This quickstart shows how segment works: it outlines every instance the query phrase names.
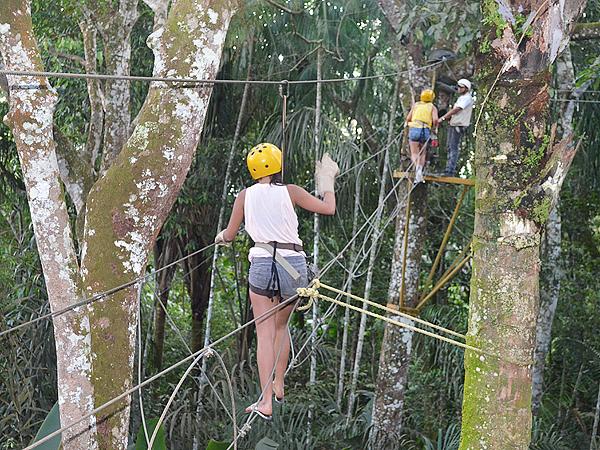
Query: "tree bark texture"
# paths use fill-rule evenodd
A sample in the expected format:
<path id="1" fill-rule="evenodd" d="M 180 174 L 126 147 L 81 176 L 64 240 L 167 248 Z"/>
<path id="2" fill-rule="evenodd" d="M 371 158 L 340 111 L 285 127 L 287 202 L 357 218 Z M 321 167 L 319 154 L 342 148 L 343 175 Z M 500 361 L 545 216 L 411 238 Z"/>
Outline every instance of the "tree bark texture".
<path id="1" fill-rule="evenodd" d="M 392 448 L 401 433 L 404 413 L 404 399 L 408 381 L 408 372 L 412 351 L 413 332 L 401 327 L 386 324 L 381 349 L 373 410 L 373 430 L 372 434 L 373 448 L 380 449 Z M 387 303 L 399 305 L 401 291 L 404 290 L 404 306 L 415 307 L 419 299 L 419 278 L 421 257 L 426 236 L 427 214 L 427 190 L 425 186 L 420 186 L 411 193 L 410 200 L 404 202 L 396 219 L 396 231 Z M 399 186 L 399 199 L 405 199 L 412 186 L 408 180 Z M 406 221 L 406 209 L 410 202 L 407 249 L 404 249 L 404 233 Z M 398 315 L 386 314 L 392 319 L 414 326 L 413 322 Z M 404 258 L 407 258 L 403 285 L 402 283 L 402 269 Z"/>
<path id="2" fill-rule="evenodd" d="M 137 9 L 139 0 L 120 0 L 116 3 L 112 0 L 96 0 L 85 7 L 86 13 L 99 32 L 103 45 L 106 73 L 112 75 L 130 75 L 131 48 L 131 32 L 139 16 Z M 123 80 L 105 80 L 104 85 L 104 116 L 103 157 L 101 169 L 101 173 L 105 173 L 108 168 L 122 149 L 129 137 L 131 117 L 130 106 L 130 82 Z"/>
<path id="3" fill-rule="evenodd" d="M 80 296 L 77 259 L 74 250 L 69 221 L 61 184 L 53 134 L 53 114 L 57 96 L 46 79 L 39 77 L 19 77 L 9 76 L 7 79 L 10 91 L 10 110 L 4 121 L 11 127 L 17 147 L 29 201 L 30 210 L 50 304 L 52 312 L 68 307 L 78 300 Z M 84 311 L 79 309 L 66 314 L 55 317 L 53 321 L 57 357 L 58 399 L 62 423 L 69 423 L 78 419 L 92 408 L 94 391 L 90 378 L 90 323 Z M 44 71 L 32 29 L 30 3 L 26 0 L 8 0 L 0 3 L 0 50 L 7 70 Z M 97 448 L 94 444 L 87 445 L 88 439 L 87 428 L 93 429 L 96 421 L 92 418 L 63 433 L 62 439 L 66 448 Z M 29 88 L 20 89 L 24 84 Z"/>
<path id="4" fill-rule="evenodd" d="M 397 441 L 396 437 L 401 433 L 404 408 L 404 398 L 408 380 L 408 371 L 411 357 L 413 333 L 405 329 L 386 323 L 382 342 L 373 409 L 373 426 L 370 438 L 374 448 L 388 448 Z M 414 189 L 409 198 L 408 193 L 412 187 L 407 179 L 398 189 L 400 211 L 396 220 L 394 252 L 392 257 L 390 281 L 388 292 L 388 303 L 400 305 L 400 292 L 404 290 L 404 306 L 415 306 L 418 300 L 419 278 L 422 253 L 426 237 L 427 213 L 427 185 L 421 185 Z M 408 45 L 402 45 L 403 38 L 400 34 L 403 18 L 408 4 L 403 0 L 380 0 L 379 4 L 396 35 L 397 44 L 394 49 L 394 57 L 398 71 L 409 69 L 400 81 L 399 99 L 405 114 L 409 111 L 418 90 L 430 87 L 428 72 L 413 70 L 422 63 L 422 53 L 418 44 L 413 42 L 412 36 L 408 36 Z M 406 253 L 404 247 L 406 211 L 410 201 L 410 208 Z M 385 314 L 390 318 L 400 321 L 407 321 L 403 317 L 391 314 Z M 405 160 L 405 149 L 401 148 L 401 165 Z M 403 283 L 402 269 L 405 258 L 406 264 Z"/>
<path id="5" fill-rule="evenodd" d="M 552 326 L 553 321 L 559 298 L 562 274 L 561 255 L 561 219 L 558 201 L 550 214 L 545 229 L 542 251 L 542 259 L 540 299 L 540 305 L 537 319 L 536 342 L 534 358 L 532 393 L 532 411 L 535 417 L 539 410 L 543 393 L 543 385 L 545 362 L 550 347 Z M 556 69 L 556 84 L 561 100 L 567 100 L 572 97 L 572 91 L 575 87 L 575 76 L 570 49 L 568 46 L 557 60 Z M 558 119 L 559 123 L 558 135 L 569 136 L 573 133 L 573 117 L 576 99 L 579 95 L 576 91 L 573 100 L 559 103 Z"/>
<path id="6" fill-rule="evenodd" d="M 95 184 L 88 197 L 82 264 L 82 275 L 88 294 L 92 295 L 140 276 L 143 272 L 154 241 L 184 181 L 200 136 L 212 88 L 196 88 L 174 89 L 163 83 L 153 83 L 139 115 L 139 122 L 125 146 L 102 178 Z M 155 55 L 154 75 L 162 77 L 215 78 L 224 41 L 234 7 L 233 3 L 208 0 L 175 0 L 165 26 L 150 35 L 148 43 Z M 135 325 L 137 318 L 136 287 L 117 292 L 107 300 L 94 304 L 90 314 L 92 326 L 93 374 L 96 407 L 130 387 L 134 351 Z M 98 438 L 101 448 L 120 448 L 126 446 L 129 401 L 125 400 L 103 411 L 99 418 Z"/>
<path id="7" fill-rule="evenodd" d="M 554 143 L 554 132 L 548 132 L 549 100 L 548 94 L 549 66 L 568 43 L 571 27 L 586 1 L 549 2 L 533 1 L 524 9 L 519 1 L 487 2 L 483 4 L 486 26 L 483 39 L 489 43 L 489 52 L 477 56 L 483 91 L 487 93 L 476 121 L 476 149 L 474 162 L 476 175 L 475 226 L 473 240 L 473 271 L 471 285 L 468 343 L 487 351 L 485 355 L 466 350 L 462 432 L 460 449 L 528 449 L 531 432 L 531 398 L 533 355 L 539 298 L 539 248 L 542 230 L 554 205 L 575 152 L 569 137 Z M 531 26 L 525 30 L 517 24 L 518 15 L 524 15 Z"/>

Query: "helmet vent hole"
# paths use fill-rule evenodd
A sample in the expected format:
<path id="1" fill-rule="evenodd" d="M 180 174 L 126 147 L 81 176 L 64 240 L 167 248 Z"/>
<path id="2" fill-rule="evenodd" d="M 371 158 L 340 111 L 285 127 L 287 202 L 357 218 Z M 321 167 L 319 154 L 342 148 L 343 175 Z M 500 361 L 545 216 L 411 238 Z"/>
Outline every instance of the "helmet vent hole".
<path id="1" fill-rule="evenodd" d="M 270 166 L 266 165 L 265 164 L 265 168 L 268 168 Z"/>
<path id="2" fill-rule="evenodd" d="M 258 150 L 259 153 L 262 153 L 262 150 Z"/>

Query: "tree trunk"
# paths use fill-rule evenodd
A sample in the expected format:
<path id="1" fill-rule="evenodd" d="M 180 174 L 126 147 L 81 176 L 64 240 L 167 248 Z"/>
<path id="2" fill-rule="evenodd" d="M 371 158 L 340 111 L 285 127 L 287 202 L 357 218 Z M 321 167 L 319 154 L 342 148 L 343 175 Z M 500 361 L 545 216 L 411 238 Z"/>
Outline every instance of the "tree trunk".
<path id="1" fill-rule="evenodd" d="M 101 151 L 104 121 L 103 108 L 103 92 L 100 80 L 90 79 L 86 80 L 88 93 L 88 97 L 90 102 L 90 121 L 88 125 L 88 135 L 86 143 L 85 157 L 91 166 L 95 168 L 96 161 Z M 98 73 L 97 64 L 97 31 L 89 19 L 84 19 L 79 25 L 82 32 L 85 58 L 85 69 L 86 73 Z"/>
<path id="2" fill-rule="evenodd" d="M 552 211 L 546 225 L 545 237 L 543 249 L 542 278 L 540 296 L 540 307 L 537 319 L 536 344 L 534 357 L 532 405 L 533 414 L 537 415 L 539 410 L 543 393 L 543 381 L 545 361 L 550 348 L 552 325 L 560 293 L 561 280 L 563 275 L 563 270 L 561 262 L 561 220 L 558 199 L 556 207 Z M 572 134 L 574 125 L 573 116 L 579 97 L 592 85 L 596 77 L 592 77 L 576 88 L 575 83 L 575 74 L 570 49 L 568 46 L 557 61 L 556 68 L 557 89 L 560 97 L 564 101 L 559 103 L 558 120 L 559 129 L 558 133 L 564 137 Z M 596 62 L 600 61 L 600 57 L 597 57 Z"/>
<path id="3" fill-rule="evenodd" d="M 373 234 L 369 256 L 369 260 L 363 297 L 367 300 L 369 300 L 378 249 L 379 240 L 382 232 L 381 227 L 381 220 L 385 206 L 385 197 L 386 183 L 388 176 L 390 149 L 393 138 L 393 133 L 396 116 L 399 87 L 399 81 L 396 81 L 393 92 L 393 97 L 390 106 L 388 121 L 388 132 L 387 141 L 383 158 L 383 164 L 380 181 L 380 186 L 378 202 L 376 213 L 373 222 Z M 347 418 L 348 422 L 353 413 L 361 361 L 364 336 L 366 328 L 367 314 L 361 312 L 361 318 L 359 326 L 358 336 L 348 402 Z M 368 303 L 362 302 L 362 309 L 368 310 Z"/>
<path id="4" fill-rule="evenodd" d="M 539 299 L 539 249 L 542 227 L 547 221 L 575 152 L 568 136 L 556 144 L 547 131 L 549 66 L 568 42 L 569 29 L 586 2 L 581 0 L 547 6 L 547 1 L 535 1 L 524 11 L 517 0 L 504 2 L 502 9 L 495 3 L 483 5 L 487 25 L 483 36 L 490 44 L 490 52 L 477 57 L 483 90 L 487 94 L 476 122 L 476 147 L 474 163 L 477 177 L 476 184 L 475 221 L 468 342 L 494 355 L 489 357 L 466 350 L 462 432 L 460 448 L 527 449 L 531 433 L 531 392 L 535 328 Z M 523 32 L 514 17 L 531 14 L 531 27 Z"/>
<path id="5" fill-rule="evenodd" d="M 561 261 L 561 218 L 558 204 L 552 211 L 549 216 L 544 235 L 545 241 L 543 248 L 542 280 L 540 294 L 540 306 L 537 318 L 536 339 L 532 380 L 532 415 L 537 416 L 541 403 L 543 391 L 543 380 L 546 356 L 550 348 L 552 324 L 559 297 L 562 274 Z"/>
<path id="6" fill-rule="evenodd" d="M 317 361 L 316 348 L 316 340 L 318 317 L 318 309 L 317 302 L 313 302 L 311 312 L 311 317 L 312 321 L 311 328 L 311 352 L 310 363 L 309 384 L 312 385 L 316 382 Z M 315 163 L 319 160 L 320 156 L 321 136 L 321 116 L 322 94 L 322 83 L 318 82 L 316 86 L 315 121 L 314 124 L 314 149 Z M 319 214 L 313 214 L 313 263 L 317 268 L 319 257 L 320 223 Z M 318 48 L 317 53 L 317 80 L 322 80 L 322 66 L 323 52 L 322 48 Z M 315 188 L 317 182 L 315 174 Z M 312 417 L 312 409 L 310 412 Z"/>
<path id="7" fill-rule="evenodd" d="M 401 432 L 404 412 L 404 400 L 408 379 L 408 371 L 411 359 L 413 332 L 404 328 L 385 324 L 373 410 L 373 429 L 372 436 L 374 448 L 387 448 L 397 439 Z M 400 305 L 401 292 L 404 291 L 404 306 L 415 307 L 419 299 L 419 286 L 420 262 L 426 237 L 427 187 L 422 185 L 414 189 L 410 196 L 410 200 L 404 202 L 396 219 L 396 231 L 388 297 L 388 304 Z M 401 184 L 398 191 L 400 199 L 405 199 L 412 186 L 408 181 Z M 406 224 L 406 207 L 410 207 L 409 215 L 407 246 L 404 250 L 404 232 Z M 412 325 L 413 322 L 397 315 L 387 314 L 392 319 Z M 406 257 L 406 265 L 403 284 L 402 270 L 403 261 Z"/>
<path id="8" fill-rule="evenodd" d="M 341 347 L 336 403 L 337 407 L 341 412 L 341 407 L 344 390 L 348 341 L 348 336 L 350 325 L 350 308 L 346 307 L 344 313 L 342 342 Z M 355 176 L 354 208 L 353 215 L 352 236 L 357 235 L 358 225 L 358 220 L 360 209 L 360 198 L 362 182 L 361 175 L 362 171 L 359 167 Z M 349 256 L 351 271 L 348 277 L 346 292 L 352 293 L 352 286 L 354 280 L 357 260 L 356 239 L 351 244 Z"/>
<path id="9" fill-rule="evenodd" d="M 408 380 L 408 371 L 411 357 L 413 333 L 409 330 L 385 323 L 381 350 L 372 419 L 373 425 L 370 438 L 373 448 L 387 448 L 401 432 L 404 407 L 404 398 Z M 416 306 L 418 298 L 420 267 L 424 244 L 426 237 L 428 188 L 426 184 L 416 187 L 408 197 L 411 182 L 407 181 L 399 185 L 398 192 L 400 211 L 396 221 L 394 252 L 392 257 L 390 281 L 388 292 L 388 304 L 400 305 L 400 292 L 404 292 L 403 298 L 404 306 Z M 419 46 L 410 42 L 408 46 L 401 45 L 404 37 L 397 35 L 398 44 L 393 52 L 398 70 L 409 69 L 408 75 L 401 81 L 405 88 L 400 90 L 399 96 L 404 112 L 409 111 L 416 90 L 429 87 L 430 82 L 425 72 L 417 72 L 413 70 L 421 63 L 422 55 Z M 380 5 L 388 21 L 397 34 L 401 30 L 401 22 L 407 3 L 402 0 L 395 1 L 381 0 Z M 406 215 L 406 207 L 409 207 L 407 246 L 404 249 Z M 385 314 L 390 318 L 400 321 L 407 320 L 397 315 Z M 406 258 L 406 266 L 403 277 L 403 262 Z"/>
<path id="10" fill-rule="evenodd" d="M 89 194 L 82 261 L 82 272 L 87 293 L 92 295 L 140 276 L 144 271 L 149 251 L 184 181 L 202 130 L 203 121 L 212 88 L 198 88 L 172 89 L 161 83 L 151 85 L 146 101 L 139 115 L 139 123 L 123 150 Z M 155 55 L 155 75 L 194 78 L 214 78 L 217 72 L 223 44 L 233 8 L 229 3 L 193 0 L 176 0 L 172 6 L 166 26 L 153 33 L 148 40 Z M 131 387 L 132 359 L 137 315 L 136 288 L 131 287 L 93 305 L 91 312 L 92 332 L 93 372 L 96 407 Z M 99 414 L 98 438 L 102 449 L 122 448 L 126 446 L 129 400 L 124 400 Z"/>
<path id="11" fill-rule="evenodd" d="M 191 348 L 192 352 L 196 352 L 204 347 L 204 329 L 203 325 L 208 305 L 210 288 L 210 264 L 205 255 L 201 253 L 187 259 L 184 263 L 186 275 L 185 281 L 191 303 L 192 320 L 191 325 Z M 191 233 L 187 236 L 194 236 Z M 196 235 L 195 240 L 199 239 Z"/>
<path id="12" fill-rule="evenodd" d="M 131 45 L 131 32 L 139 16 L 137 9 L 139 0 L 119 0 L 117 4 L 112 1 L 101 0 L 100 2 L 92 3 L 93 7 L 86 5 L 86 11 L 93 21 L 99 32 L 102 39 L 106 73 L 112 75 L 130 75 Z M 101 173 L 105 173 L 122 149 L 129 137 L 131 117 L 130 106 L 130 82 L 123 80 L 106 80 L 104 87 L 104 123 L 103 156 Z"/>
<path id="13" fill-rule="evenodd" d="M 7 76 L 10 90 L 10 109 L 5 121 L 12 130 L 20 160 L 28 196 L 30 211 L 51 309 L 55 311 L 68 307 L 78 300 L 81 294 L 79 289 L 78 264 L 70 231 L 69 219 L 62 189 L 53 135 L 53 114 L 57 96 L 45 78 Z M 58 397 L 62 424 L 68 424 L 78 419 L 92 408 L 94 392 L 90 379 L 90 324 L 85 310 L 80 309 L 53 318 L 54 333 L 57 351 Z M 0 53 L 8 70 L 44 71 L 32 29 L 30 3 L 26 0 L 7 0 L 0 3 Z M 91 437 L 96 421 L 92 418 L 62 433 L 62 441 L 65 448 L 97 448 Z M 39 86 L 39 89 L 18 89 L 20 85 Z"/>
<path id="14" fill-rule="evenodd" d="M 176 271 L 176 266 L 170 266 L 159 273 L 155 282 L 156 290 L 154 333 L 154 356 L 153 354 L 154 367 L 159 371 L 162 367 L 165 332 L 166 309 L 167 309 L 171 283 Z M 159 237 L 154 247 L 155 269 L 158 270 L 175 261 L 179 256 L 175 239 L 169 238 L 164 239 L 164 243 Z"/>

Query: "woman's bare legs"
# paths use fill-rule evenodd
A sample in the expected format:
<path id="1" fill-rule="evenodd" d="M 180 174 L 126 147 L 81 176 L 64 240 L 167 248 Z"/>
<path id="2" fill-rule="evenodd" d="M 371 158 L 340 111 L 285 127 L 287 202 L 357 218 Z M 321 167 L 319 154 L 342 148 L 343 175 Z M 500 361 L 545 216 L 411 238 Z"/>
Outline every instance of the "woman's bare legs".
<path id="1" fill-rule="evenodd" d="M 293 311 L 295 302 L 278 311 L 275 317 L 276 326 L 275 343 L 274 347 L 276 363 L 275 377 L 273 381 L 273 389 L 276 396 L 280 399 L 284 397 L 284 379 L 290 352 L 290 338 L 288 330 L 288 322 L 290 315 Z"/>
<path id="2" fill-rule="evenodd" d="M 409 145 L 411 153 L 411 161 L 413 162 L 415 169 L 415 183 L 419 183 L 423 181 L 423 171 L 426 161 L 426 147 L 419 142 L 409 141 Z"/>
<path id="3" fill-rule="evenodd" d="M 414 166 L 417 167 L 419 163 L 420 156 L 421 144 L 418 142 L 413 141 L 409 141 L 409 145 L 411 156 L 411 160 Z"/>
<path id="4" fill-rule="evenodd" d="M 276 353 L 275 346 L 276 320 L 276 312 L 267 315 L 255 323 L 257 334 L 257 360 L 262 397 L 257 405 L 257 409 L 262 413 L 266 415 L 272 415 L 272 376 Z M 250 292 L 250 298 L 254 317 L 259 317 L 278 305 L 273 302 L 267 297 Z M 245 412 L 251 412 L 251 407 L 247 407 Z"/>

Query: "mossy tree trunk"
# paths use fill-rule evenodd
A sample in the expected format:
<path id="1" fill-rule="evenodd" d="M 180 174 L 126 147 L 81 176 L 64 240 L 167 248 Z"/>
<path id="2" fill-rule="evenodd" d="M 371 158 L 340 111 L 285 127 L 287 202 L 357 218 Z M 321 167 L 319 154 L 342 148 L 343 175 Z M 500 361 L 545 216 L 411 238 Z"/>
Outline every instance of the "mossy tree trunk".
<path id="1" fill-rule="evenodd" d="M 199 139 L 212 88 L 173 88 L 162 83 L 153 83 L 140 113 L 137 125 L 127 143 L 103 177 L 95 185 L 88 197 L 82 268 L 83 280 L 89 294 L 97 293 L 142 275 L 154 241 L 184 181 Z M 173 3 L 165 27 L 157 30 L 147 40 L 155 55 L 154 75 L 204 79 L 215 77 L 219 66 L 220 56 L 234 5 L 228 2 L 208 0 L 178 0 Z M 105 301 L 94 304 L 90 314 L 92 326 L 93 376 L 96 407 L 131 387 L 132 356 L 134 351 L 135 324 L 137 319 L 137 287 L 121 291 Z M 126 446 L 129 401 L 124 401 L 102 412 L 98 420 L 98 438 L 101 448 L 118 448 Z"/>
<path id="2" fill-rule="evenodd" d="M 461 449 L 528 449 L 531 431 L 531 399 L 533 355 L 539 298 L 539 248 L 542 229 L 547 221 L 575 152 L 569 136 L 557 141 L 549 130 L 549 67 L 568 43 L 569 31 L 585 4 L 585 0 L 576 0 L 549 4 L 542 0 L 531 2 L 525 6 L 517 0 L 500 2 L 488 1 L 483 3 L 485 26 L 481 48 L 487 52 L 478 56 L 478 66 L 484 98 L 476 125 L 476 150 L 475 155 L 476 187 L 475 220 L 468 342 L 495 356 L 487 356 L 468 351 L 465 355 L 465 378 Z"/>
<path id="3" fill-rule="evenodd" d="M 38 247 L 52 309 L 67 307 L 84 295 L 90 296 L 128 282 L 144 273 L 149 252 L 185 178 L 198 143 L 212 88 L 176 88 L 154 82 L 140 113 L 135 130 L 108 170 L 93 186 L 87 198 L 85 225 L 81 242 L 81 262 L 78 266 L 61 184 L 52 129 L 52 118 L 56 95 L 44 78 L 8 77 L 9 85 L 39 85 L 41 89 L 11 89 L 8 121 L 13 131 L 21 160 Z M 138 287 L 131 287 L 91 306 L 89 311 L 76 311 L 54 318 L 57 351 L 61 424 L 67 425 L 131 387 L 136 326 Z M 157 29 L 148 39 L 155 56 L 155 75 L 207 79 L 216 77 L 227 29 L 236 3 L 209 0 L 175 0 L 164 27 Z M 42 71 L 42 64 L 32 31 L 30 2 L 26 0 L 8 0 L 0 3 L 0 52 L 8 69 Z M 64 449 L 113 449 L 127 447 L 129 408 L 128 398 L 62 434 Z"/>
<path id="4" fill-rule="evenodd" d="M 12 130 L 19 155 L 24 182 L 26 186 L 31 216 L 44 275 L 51 311 L 63 309 L 74 303 L 81 294 L 78 272 L 78 264 L 70 231 L 70 224 L 61 183 L 58 162 L 53 134 L 53 114 L 57 96 L 46 79 L 41 77 L 20 77 L 8 76 L 7 80 L 10 93 L 10 109 L 5 121 Z M 71 423 L 92 409 L 94 392 L 90 377 L 91 368 L 90 351 L 90 325 L 85 313 L 81 309 L 54 318 L 53 324 L 57 353 L 58 394 L 62 423 Z M 32 28 L 30 4 L 28 0 L 7 0 L 0 3 L 0 53 L 8 70 L 44 71 Z M 88 445 L 86 429 L 95 425 L 93 418 L 63 433 L 63 442 L 71 442 L 71 448 L 96 448 L 92 442 Z M 18 86 L 29 86 L 25 90 Z"/>

